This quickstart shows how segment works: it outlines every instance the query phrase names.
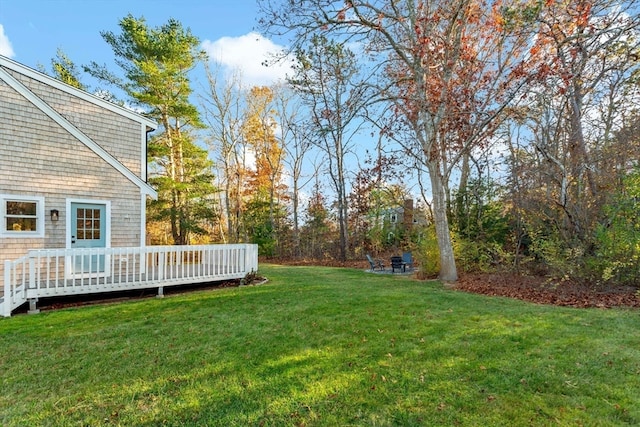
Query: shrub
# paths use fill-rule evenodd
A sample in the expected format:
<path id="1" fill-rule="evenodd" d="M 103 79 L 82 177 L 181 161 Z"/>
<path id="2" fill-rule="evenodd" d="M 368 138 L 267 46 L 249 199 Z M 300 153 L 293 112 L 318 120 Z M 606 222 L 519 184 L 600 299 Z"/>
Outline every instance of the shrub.
<path id="1" fill-rule="evenodd" d="M 440 269 L 440 258 L 438 245 L 435 230 L 435 226 L 432 225 L 425 228 L 416 245 L 417 251 L 414 258 L 419 261 L 420 267 L 420 273 L 419 275 L 421 279 L 437 276 Z"/>
<path id="2" fill-rule="evenodd" d="M 636 284 L 638 272 L 640 268 L 640 171 L 635 171 L 625 178 L 623 184 L 623 190 L 615 196 L 613 201 L 604 207 L 605 220 L 596 228 L 595 237 L 597 248 L 594 255 L 589 259 L 589 264 L 593 270 L 599 273 L 599 279 L 606 283 L 631 283 Z"/>
<path id="3" fill-rule="evenodd" d="M 454 251 L 458 268 L 467 272 L 475 271 L 486 272 L 494 271 L 499 268 L 509 266 L 513 257 L 499 243 L 490 241 L 475 241 L 465 238 L 455 237 L 454 242 Z"/>

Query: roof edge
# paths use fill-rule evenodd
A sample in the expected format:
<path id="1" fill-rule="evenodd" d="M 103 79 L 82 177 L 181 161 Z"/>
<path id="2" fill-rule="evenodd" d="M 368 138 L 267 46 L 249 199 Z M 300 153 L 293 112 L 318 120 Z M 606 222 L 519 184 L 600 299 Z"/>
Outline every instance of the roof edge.
<path id="1" fill-rule="evenodd" d="M 4 56 L 0 54 L 0 66 L 2 66 L 27 76 L 42 83 L 52 86 L 63 91 L 116 113 L 141 123 L 154 130 L 158 128 L 158 124 L 154 121 L 140 114 L 126 108 L 105 100 L 97 96 L 83 90 L 76 88 L 61 81 Z"/>

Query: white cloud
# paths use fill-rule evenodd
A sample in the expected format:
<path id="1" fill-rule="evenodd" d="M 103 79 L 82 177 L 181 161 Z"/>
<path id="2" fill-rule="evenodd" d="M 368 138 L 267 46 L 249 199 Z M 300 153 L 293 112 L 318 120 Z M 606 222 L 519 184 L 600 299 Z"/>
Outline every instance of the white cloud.
<path id="1" fill-rule="evenodd" d="M 219 63 L 229 73 L 240 71 L 243 83 L 254 86 L 261 85 L 269 85 L 285 78 L 287 74 L 291 74 L 291 61 L 283 61 L 267 66 L 263 65 L 264 62 L 271 59 L 271 55 L 282 53 L 284 48 L 255 32 L 237 37 L 223 37 L 215 41 L 206 40 L 202 43 L 202 47 L 207 53 L 212 61 Z"/>
<path id="2" fill-rule="evenodd" d="M 0 24 L 0 55 L 2 55 L 10 58 L 14 56 L 15 54 L 13 50 L 12 46 L 8 38 L 5 34 L 4 32 L 4 28 L 2 24 Z"/>

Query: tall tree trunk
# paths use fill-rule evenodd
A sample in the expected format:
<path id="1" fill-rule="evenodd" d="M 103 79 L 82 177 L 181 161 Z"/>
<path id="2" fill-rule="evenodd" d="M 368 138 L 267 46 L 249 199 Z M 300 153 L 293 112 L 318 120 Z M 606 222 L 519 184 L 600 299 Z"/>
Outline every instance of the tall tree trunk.
<path id="1" fill-rule="evenodd" d="M 570 156 L 572 181 L 574 181 L 572 206 L 566 207 L 567 219 L 570 223 L 573 233 L 581 240 L 586 238 L 585 233 L 588 228 L 589 216 L 588 207 L 597 197 L 597 190 L 592 170 L 592 163 L 586 145 L 583 129 L 582 116 L 583 100 L 584 96 L 582 87 L 579 81 L 573 81 L 572 90 L 568 99 L 569 105 L 569 126 L 570 130 L 569 139 L 569 152 Z"/>
<path id="2" fill-rule="evenodd" d="M 469 221 L 467 209 L 469 196 L 468 198 L 467 189 L 470 172 L 470 164 L 469 166 L 470 156 L 466 151 L 462 156 L 461 161 L 461 168 L 458 192 L 456 199 L 456 211 L 451 220 L 455 222 L 453 218 L 457 218 L 457 225 L 459 230 L 465 228 L 465 225 L 468 225 Z"/>
<path id="3" fill-rule="evenodd" d="M 339 154 L 336 159 L 337 160 L 338 192 L 338 212 L 339 226 L 340 258 L 343 262 L 348 258 L 348 239 L 347 211 L 346 186 L 344 174 L 344 155 L 341 141 L 338 141 L 338 152 Z"/>
<path id="4" fill-rule="evenodd" d="M 299 201 L 299 192 L 297 179 L 294 179 L 293 184 L 292 199 L 293 221 L 293 249 L 295 258 L 300 258 L 301 256 L 300 240 L 299 217 L 298 209 Z"/>
<path id="5" fill-rule="evenodd" d="M 429 161 L 427 165 L 428 167 L 432 190 L 433 204 L 433 211 L 436 234 L 440 255 L 440 268 L 439 279 L 446 282 L 455 282 L 457 279 L 457 272 L 450 233 L 447 215 L 447 207 L 445 189 L 437 161 Z"/>
<path id="6" fill-rule="evenodd" d="M 165 136 L 167 143 L 169 158 L 169 176 L 172 182 L 175 183 L 178 175 L 178 169 L 176 151 L 176 146 L 177 144 L 174 137 L 168 114 L 163 113 L 162 117 L 162 121 L 165 131 Z M 170 217 L 172 238 L 174 244 L 179 245 L 180 244 L 180 229 L 179 224 L 181 215 L 180 210 L 180 195 L 174 184 L 174 186 L 171 190 L 171 198 Z"/>
<path id="7" fill-rule="evenodd" d="M 224 243 L 230 242 L 235 243 L 233 239 L 235 234 L 233 230 L 234 229 L 233 216 L 231 201 L 232 194 L 231 193 L 231 188 L 230 175 L 229 170 L 225 168 L 225 173 L 224 198 L 225 196 L 224 204 L 227 222 L 227 230 L 226 237 Z"/>
<path id="8" fill-rule="evenodd" d="M 185 245 L 189 243 L 188 231 L 186 229 L 185 224 L 188 222 L 187 217 L 189 215 L 185 191 L 181 188 L 178 192 L 178 213 L 179 223 L 178 221 L 179 239 L 175 243 L 178 245 Z M 180 184 L 185 183 L 186 179 L 182 138 L 180 130 L 180 123 L 176 120 L 175 140 L 179 142 L 174 145 L 176 149 L 175 162 L 176 162 L 177 176 L 176 181 Z"/>

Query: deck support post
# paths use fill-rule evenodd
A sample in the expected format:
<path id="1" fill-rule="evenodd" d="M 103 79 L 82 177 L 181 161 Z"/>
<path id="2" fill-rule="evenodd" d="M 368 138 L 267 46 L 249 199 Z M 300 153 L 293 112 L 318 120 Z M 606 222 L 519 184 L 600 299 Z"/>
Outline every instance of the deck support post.
<path id="1" fill-rule="evenodd" d="M 37 309 L 37 304 L 38 298 L 31 298 L 27 301 L 29 302 L 29 307 L 28 314 L 38 314 L 40 311 L 41 310 Z"/>
<path id="2" fill-rule="evenodd" d="M 164 296 L 164 290 L 162 289 L 165 289 L 161 286 L 162 287 L 158 287 L 158 291 L 157 298 L 163 298 Z"/>

